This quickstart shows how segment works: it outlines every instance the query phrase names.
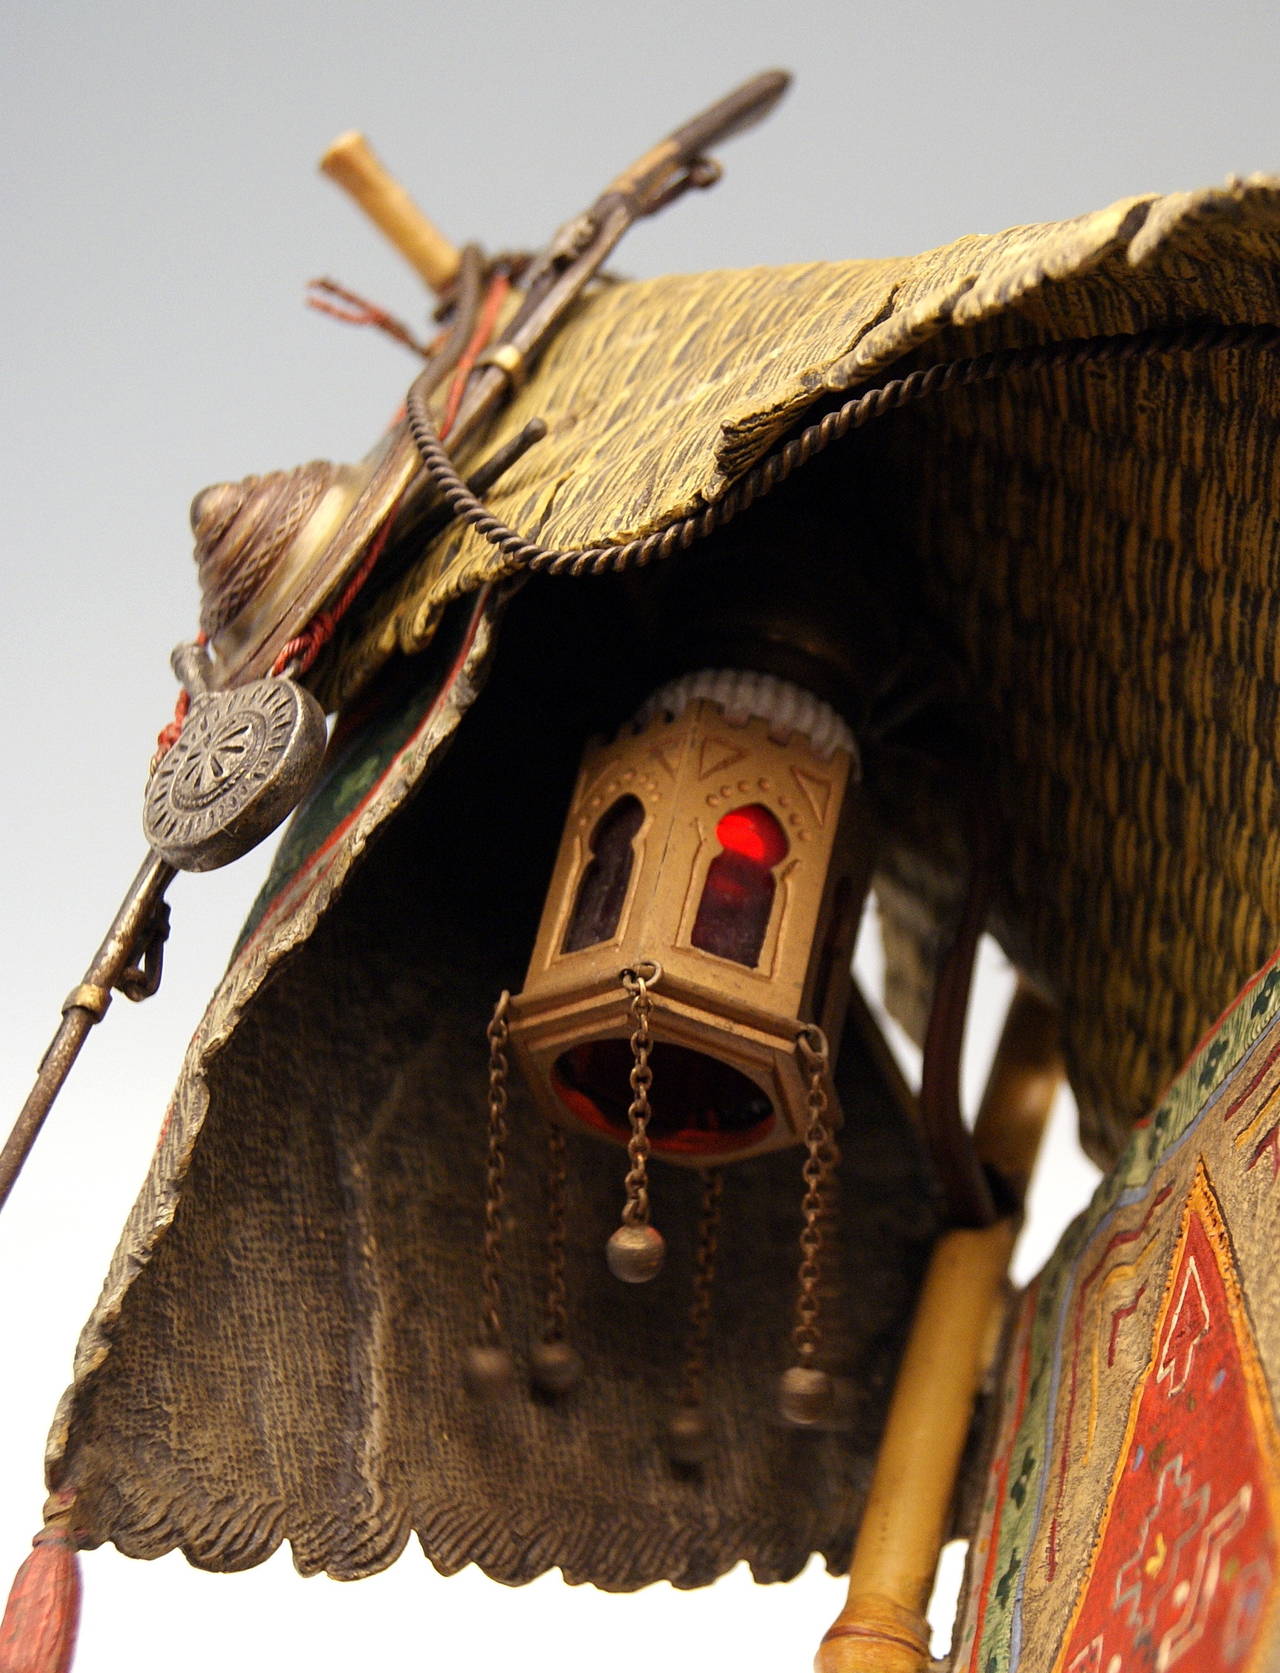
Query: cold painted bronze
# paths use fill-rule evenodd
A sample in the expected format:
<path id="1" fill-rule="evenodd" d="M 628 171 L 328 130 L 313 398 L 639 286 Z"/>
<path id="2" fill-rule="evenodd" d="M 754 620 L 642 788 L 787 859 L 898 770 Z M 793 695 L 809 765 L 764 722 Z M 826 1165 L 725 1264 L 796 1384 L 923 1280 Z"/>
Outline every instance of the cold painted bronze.
<path id="1" fill-rule="evenodd" d="M 953 1228 L 935 1245 L 891 1403 L 862 1522 L 853 1550 L 845 1606 L 824 1637 L 815 1660 L 816 1673 L 927 1673 L 929 1632 L 925 1614 L 978 1389 L 992 1354 L 1023 1197 L 1062 1077 L 1058 1011 L 1023 981 L 1014 994 L 990 1072 L 975 1132 L 976 1153 L 1009 1184 L 1011 1212 L 981 1228 Z"/>
<path id="2" fill-rule="evenodd" d="M 1140 769 L 1174 733 L 1186 759 L 1221 767 L 1226 796 L 1245 773 L 1209 735 L 1192 749 L 1195 704 L 1225 724 L 1221 667 L 1256 666 L 1272 640 L 1231 591 L 1210 599 L 1215 533 L 1255 506 L 1198 464 L 1212 455 L 1214 421 L 1178 430 L 1192 401 L 1156 357 L 1215 350 L 1216 420 L 1274 416 L 1249 392 L 1248 354 L 1277 341 L 1273 325 L 1187 326 L 1240 299 L 1215 289 L 1223 225 L 1249 228 L 1251 186 L 1212 199 L 1144 203 L 1078 224 L 1046 245 L 976 241 L 910 266 L 867 263 L 578 292 L 573 325 L 542 371 L 508 325 L 482 357 L 468 399 L 488 383 L 529 436 L 530 403 L 546 401 L 551 434 L 499 501 L 511 524 L 480 505 L 475 471 L 468 500 L 435 433 L 430 398 L 456 364 L 494 272 L 473 252 L 458 258 L 449 338 L 410 401 L 426 415 L 410 429 L 438 493 L 386 443 L 363 475 L 335 539 L 319 544 L 287 612 L 262 608 L 291 549 L 291 511 L 238 545 L 236 493 L 202 499 L 219 589 L 215 683 L 235 685 L 324 605 L 393 515 L 395 542 L 369 596 L 358 654 L 335 645 L 326 692 L 348 693 L 397 652 L 420 652 L 451 598 L 524 569 L 583 574 L 636 567 L 714 535 L 678 577 L 607 574 L 587 585 L 486 591 L 482 620 L 507 603 L 502 664 L 436 786 L 355 872 L 376 823 L 397 811 L 470 698 L 408 759 L 368 749 L 341 788 L 374 786 L 352 825 L 282 872 L 187 1066 L 162 1150 L 88 1335 L 50 1464 L 82 1495 L 83 1528 L 144 1555 L 183 1541 L 194 1557 L 218 1567 L 260 1560 L 284 1532 L 305 1562 L 355 1576 L 395 1557 L 411 1521 L 442 1567 L 477 1560 L 504 1580 L 560 1564 L 569 1576 L 629 1587 L 658 1577 L 698 1585 L 745 1556 L 765 1579 L 795 1573 L 812 1549 L 841 1566 L 854 1532 L 933 1202 L 946 1195 L 953 1220 L 1007 1216 L 1021 1194 L 1051 1081 L 1042 1013 L 1025 1029 L 1020 1062 L 1004 1052 L 972 1143 L 951 1092 L 963 1007 L 959 983 L 937 954 L 948 920 L 921 960 L 928 982 L 942 969 L 924 1124 L 936 1158 L 951 1156 L 932 1181 L 902 1160 L 914 1131 L 872 1115 L 875 1077 L 842 1080 L 845 1213 L 826 1194 L 835 1161 L 826 1052 L 802 1021 L 822 1005 L 790 1006 L 805 1158 L 757 1153 L 733 1176 L 717 1234 L 719 1171 L 659 1174 L 663 1089 L 673 1084 L 647 1038 L 629 1061 L 626 1013 L 608 1044 L 623 1061 L 616 1142 L 628 1141 L 632 1171 L 623 1233 L 660 1248 L 647 1220 L 648 1146 L 672 1256 L 649 1295 L 620 1294 L 598 1258 L 617 1205 L 617 1152 L 596 1167 L 583 1134 L 552 1126 L 545 1244 L 538 1116 L 514 1088 L 508 1135 L 505 1018 L 492 1024 L 488 1150 L 478 1074 L 473 1088 L 451 1061 L 457 1042 L 478 1037 L 487 998 L 520 967 L 557 837 L 547 799 L 573 781 L 572 751 L 560 743 L 605 709 L 610 725 L 655 681 L 691 668 L 749 667 L 801 685 L 854 720 L 868 751 L 868 793 L 884 796 L 888 880 L 922 919 L 938 912 L 937 874 L 962 875 L 931 818 L 948 798 L 916 790 L 906 811 L 884 793 L 892 724 L 863 732 L 863 703 L 899 665 L 888 650 L 867 668 L 861 610 L 896 583 L 887 615 L 907 631 L 922 615 L 952 639 L 972 694 L 984 699 L 993 753 L 1014 764 L 995 801 L 1012 827 L 1001 931 L 1046 965 L 1044 924 L 1024 932 L 1051 888 L 1054 862 L 1089 855 L 1088 889 L 1108 858 L 1081 788 L 1116 785 L 1109 745 L 1140 741 Z M 823 1649 L 823 1667 L 916 1668 L 927 1654 L 921 1613 L 993 1320 L 1002 1307 L 1011 1219 L 949 1231 L 938 1244 L 854 1558 L 850 1605 Z M 614 183 L 616 201 L 573 219 L 534 263 L 512 262 L 513 321 L 594 256 L 617 215 L 650 211 L 716 171 L 699 153 L 761 104 L 717 109 Z M 231 1459 L 205 1386 L 250 1388 L 274 1352 L 260 1334 L 280 1299 L 302 1297 L 292 1329 L 324 1373 L 282 1392 L 301 1471 L 250 1446 Z M 1149 853 L 1138 842 L 1140 806 L 1100 810 L 1131 879 L 1175 860 L 1183 822 L 1193 866 L 1205 867 L 1210 821 L 1184 764 L 1149 800 L 1158 817 Z M 623 896 L 626 868 L 590 874 L 583 842 L 547 964 L 580 957 Z M 1158 490 L 1142 503 L 1150 463 L 1136 447 L 1101 494 L 1102 455 L 1125 432 L 1107 399 L 1135 389 L 1134 412 L 1159 415 Z M 1196 586 L 1143 546 L 1176 501 L 1180 534 L 1195 538 Z M 147 992 L 157 978 L 162 927 L 157 915 L 138 927 L 121 991 Z M 793 575 L 839 566 L 851 587 L 829 611 L 794 608 Z M 388 671 L 394 701 L 426 702 L 449 649 Z M 763 508 L 754 503 L 867 421 L 912 406 Z M 1171 652 L 1164 616 L 1202 610 L 1230 627 L 1206 666 L 1201 623 Z M 796 1365 L 781 1380 L 783 1414 L 808 1435 L 779 1434 L 770 1397 L 796 1287 Z M 757 972 L 777 948 L 767 913 L 732 944 L 729 962 Z M 600 967 L 616 988 L 619 963 L 661 953 L 660 1019 L 678 961 L 642 936 Z M 682 579 L 697 570 L 725 660 L 689 660 L 687 639 L 713 634 Z M 1065 574 L 1072 639 L 1051 644 L 1038 610 Z M 93 971 L 67 1001 L 68 1017 L 99 1018 L 112 985 Z M 1141 637 L 1154 620 L 1160 703 L 1144 720 Z M 1274 197 L 1246 250 L 1251 275 L 1274 265 Z M 1078 1014 L 1110 979 L 1101 962 L 1061 986 Z M 714 914 L 686 913 L 676 952 L 715 942 Z M 660 392 L 662 432 L 635 453 L 643 395 Z M 512 1392 L 525 1363 L 540 1398 L 495 1403 L 487 1412 L 462 1399 Z M 842 538 L 808 544 L 808 501 L 824 501 Z M 1029 850 L 1026 811 L 1040 801 L 1058 849 Z M 1110 647 L 1105 700 L 1082 657 L 1099 637 Z M 1223 896 L 1235 933 L 1249 903 L 1238 868 Z M 1231 577 L 1260 544 L 1252 531 L 1223 547 Z M 769 544 L 764 513 L 795 516 L 794 538 Z M 832 1410 L 849 1396 L 851 1440 L 831 1444 Z M 456 511 L 472 528 L 411 552 Z M 694 1267 L 685 1360 L 679 1368 L 677 1326 Z M 1265 666 L 1258 708 L 1265 747 L 1274 682 Z M 1110 606 L 1089 618 L 1096 560 Z M 618 829 L 640 840 L 635 787 Z M 210 1315 L 241 1327 L 210 1342 L 200 1323 Z M 1050 797 L 1035 789 L 1042 745 L 1054 777 Z M 223 1259 L 226 1220 L 236 1219 L 236 1270 Z M 930 736 L 933 756 L 904 751 L 912 765 L 953 760 Z M 277 1042 L 288 1036 L 291 1075 L 276 1077 Z M 718 1234 L 726 1280 L 711 1298 Z M 483 1339 L 459 1353 L 479 1310 Z M 590 1073 L 568 1089 L 580 1100 L 595 1089 Z M 626 356 L 642 340 L 654 350 L 638 366 Z"/>
<path id="3" fill-rule="evenodd" d="M 616 735 L 588 746 L 574 790 L 524 987 L 512 1001 L 512 1047 L 546 1117 L 634 1146 L 637 1105 L 628 1106 L 626 1040 L 636 1049 L 632 1001 L 619 985 L 618 969 L 660 959 L 664 975 L 645 993 L 657 1096 L 641 1113 L 644 1151 L 696 1168 L 798 1143 L 807 1125 L 809 1073 L 796 1056 L 796 1033 L 812 1020 L 838 1039 L 850 985 L 848 962 L 872 863 L 874 833 L 862 794 L 857 748 L 847 724 L 811 694 L 749 670 L 705 670 L 659 689 Z M 736 840 L 774 844 L 761 865 L 725 846 Z M 750 925 L 728 907 L 743 884 L 751 888 Z"/>
<path id="4" fill-rule="evenodd" d="M 139 1003 L 159 990 L 170 920 L 164 893 L 177 870 L 206 870 L 227 863 L 254 846 L 291 811 L 310 782 L 323 754 L 326 732 L 323 712 L 310 694 L 290 680 L 278 678 L 230 693 L 208 692 L 208 657 L 200 645 L 180 645 L 172 656 L 176 674 L 193 699 L 181 736 L 155 766 L 144 803 L 144 830 L 152 845 L 89 969 L 64 1002 L 62 1022 L 39 1068 L 37 1080 L 0 1155 L 0 1208 L 4 1203 L 91 1028 L 105 1016 L 114 990 Z"/>
<path id="5" fill-rule="evenodd" d="M 606 1256 L 610 1272 L 621 1281 L 630 1284 L 647 1283 L 656 1277 L 664 1264 L 666 1250 L 665 1241 L 659 1231 L 650 1224 L 624 1225 L 611 1234 L 606 1246 Z"/>
<path id="6" fill-rule="evenodd" d="M 784 1372 L 779 1383 L 779 1410 L 784 1420 L 804 1428 L 831 1417 L 836 1399 L 835 1381 L 823 1365 L 824 1336 L 823 1295 L 824 1266 L 828 1265 L 824 1246 L 836 1223 L 833 1198 L 839 1153 L 826 1087 L 830 1076 L 830 1051 L 822 1029 L 811 1023 L 797 1033 L 796 1051 L 807 1073 L 804 1182 L 795 1318 L 792 1334 L 795 1363 Z"/>
<path id="7" fill-rule="evenodd" d="M 323 172 L 344 188 L 437 294 L 444 294 L 456 282 L 462 255 L 423 213 L 375 155 L 363 134 L 352 130 L 340 136 L 329 146 L 319 164 Z"/>
<path id="8" fill-rule="evenodd" d="M 532 1344 L 529 1356 L 530 1376 L 536 1387 L 546 1394 L 556 1396 L 568 1393 L 581 1379 L 585 1368 L 582 1356 L 567 1342 L 557 1339 Z"/>
<path id="9" fill-rule="evenodd" d="M 251 604 L 258 612 L 278 610 L 316 559 L 359 494 L 363 474 L 358 467 L 315 461 L 298 467 L 211 485 L 193 498 L 190 516 L 201 596 L 200 627 L 225 655 L 232 655 L 238 642 L 237 622 Z"/>
<path id="10" fill-rule="evenodd" d="M 513 1390 L 515 1382 L 515 1368 L 512 1356 L 507 1348 L 496 1343 L 470 1345 L 465 1351 L 463 1358 L 463 1378 L 468 1393 L 478 1401 L 487 1401 L 499 1398 Z"/>
<path id="11" fill-rule="evenodd" d="M 502 991 L 486 1030 L 488 1048 L 487 1139 L 485 1163 L 484 1222 L 481 1286 L 482 1299 L 480 1339 L 463 1350 L 463 1380 L 473 1398 L 489 1400 L 507 1392 L 515 1385 L 514 1359 L 507 1344 L 503 1289 L 504 1265 L 504 1238 L 507 1204 L 508 1085 L 509 992 Z"/>
<path id="12" fill-rule="evenodd" d="M 744 130 L 768 114 L 790 83 L 784 72 L 771 72 L 753 79 L 678 130 L 615 178 L 588 210 L 565 224 L 522 274 L 519 301 L 482 363 L 471 374 L 448 440 L 455 456 L 471 445 L 507 399 L 516 375 L 523 379 L 633 222 L 665 207 L 689 188 L 714 183 L 702 150 Z M 421 511 L 421 490 L 430 483 L 408 422 L 401 420 L 358 468 L 358 489 L 347 512 L 324 547 L 300 570 L 291 598 L 260 607 L 250 604 L 238 617 L 234 640 L 215 644 L 218 655 L 213 682 L 221 688 L 267 674 L 279 652 L 347 582 L 390 517 L 412 521 Z"/>

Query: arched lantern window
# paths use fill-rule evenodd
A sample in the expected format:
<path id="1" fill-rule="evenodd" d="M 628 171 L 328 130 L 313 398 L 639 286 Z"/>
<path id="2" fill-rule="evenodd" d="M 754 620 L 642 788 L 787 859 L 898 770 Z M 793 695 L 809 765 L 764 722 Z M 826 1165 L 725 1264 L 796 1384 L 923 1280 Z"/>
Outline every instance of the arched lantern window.
<path id="1" fill-rule="evenodd" d="M 644 819 L 644 808 L 636 796 L 628 794 L 617 799 L 596 824 L 590 838 L 591 857 L 581 877 L 572 914 L 560 949 L 564 953 L 574 952 L 610 939 L 617 929 L 634 863 L 633 841 Z"/>
<path id="2" fill-rule="evenodd" d="M 775 868 L 788 853 L 789 842 L 776 816 L 761 803 L 735 808 L 720 819 L 715 830 L 720 849 L 708 868 L 690 941 L 695 947 L 750 968 L 758 966 L 776 892 Z"/>

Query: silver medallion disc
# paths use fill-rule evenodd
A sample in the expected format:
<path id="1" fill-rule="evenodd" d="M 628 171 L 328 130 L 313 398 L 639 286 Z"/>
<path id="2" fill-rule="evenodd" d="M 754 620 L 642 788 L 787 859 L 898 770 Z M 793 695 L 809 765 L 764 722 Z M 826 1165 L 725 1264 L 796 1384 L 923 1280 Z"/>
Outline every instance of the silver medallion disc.
<path id="1" fill-rule="evenodd" d="M 222 692 L 203 692 L 193 697 L 181 734 L 157 765 L 148 785 L 143 812 L 144 833 L 152 848 L 177 869 L 206 872 L 232 862 L 269 835 L 299 802 L 318 769 L 326 744 L 325 717 L 316 698 L 289 678 L 275 676 Z"/>

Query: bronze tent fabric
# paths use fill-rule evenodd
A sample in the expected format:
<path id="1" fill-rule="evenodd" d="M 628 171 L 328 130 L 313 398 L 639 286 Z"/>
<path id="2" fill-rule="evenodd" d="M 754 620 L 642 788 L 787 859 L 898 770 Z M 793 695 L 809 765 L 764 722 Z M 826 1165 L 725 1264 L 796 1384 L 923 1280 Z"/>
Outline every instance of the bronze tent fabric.
<path id="1" fill-rule="evenodd" d="M 523 698 L 503 643 L 486 696 L 468 712 L 488 655 L 488 602 L 461 631 L 441 611 L 494 574 L 493 554 L 472 536 L 446 535 L 329 664 L 329 693 L 355 689 L 378 663 L 404 655 L 402 700 L 387 741 L 336 762 L 328 815 L 304 808 L 293 852 L 194 1040 L 157 1156 L 82 1344 L 50 1444 L 50 1480 L 78 1489 L 85 1535 L 146 1556 L 178 1544 L 210 1567 L 246 1566 L 287 1537 L 302 1567 L 358 1575 L 390 1562 L 413 1527 L 443 1568 L 474 1559 L 511 1580 L 555 1564 L 605 1585 L 701 1581 L 742 1555 L 765 1577 L 794 1572 L 812 1548 L 840 1561 L 929 1225 L 926 1183 L 907 1130 L 883 1107 L 848 1142 L 849 1364 L 863 1392 L 854 1438 L 781 1436 L 769 1419 L 765 1341 L 782 1343 L 795 1215 L 783 1160 L 741 1174 L 739 1284 L 726 1290 L 716 1393 L 741 1464 L 701 1494 L 656 1463 L 651 1431 L 674 1387 L 678 1305 L 659 1336 L 608 1317 L 590 1342 L 602 1371 L 571 1442 L 554 1413 L 530 1407 L 505 1434 L 459 1409 L 453 1356 L 478 1312 L 479 1073 L 485 1009 L 500 981 L 519 982 L 520 921 L 476 884 L 505 870 L 474 838 L 484 760 L 519 762 Z M 948 396 L 870 427 L 787 491 L 850 530 L 850 563 L 888 531 L 910 621 L 927 621 L 983 721 L 1005 840 L 995 921 L 1008 949 L 1064 1003 L 1072 1070 L 1094 1151 L 1113 1156 L 1129 1123 L 1279 936 L 1275 804 L 1277 388 L 1275 357 L 1243 350 L 1038 374 Z M 696 276 L 601 288 L 584 306 L 504 420 L 498 440 L 536 411 L 551 430 L 493 497 L 498 513 L 549 544 L 625 540 L 715 496 L 804 416 L 884 370 L 1010 345 L 1200 320 L 1280 322 L 1280 185 L 1256 181 L 1198 194 L 1131 200 L 1076 222 L 971 239 L 912 260 Z M 925 784 L 885 806 L 893 842 L 885 879 L 904 994 L 925 958 L 948 880 L 935 848 L 946 809 Z M 629 598 L 625 584 L 538 577 L 516 603 L 513 647 L 542 635 L 572 656 L 575 620 L 598 630 Z M 584 1250 L 616 1199 L 616 1156 L 601 1147 L 582 1161 Z M 517 1310 L 526 1327 L 537 1295 L 532 1244 L 516 1261 Z M 469 865 L 442 893 L 429 868 L 462 839 Z M 465 713 L 454 754 L 418 804 L 405 805 Z M 524 1159 L 520 1194 L 536 1220 L 534 1161 Z M 356 877 L 353 869 L 380 826 L 404 812 Z M 766 1299 L 753 1318 L 734 1311 L 757 1287 Z M 572 1494 L 559 1466 L 576 1446 Z"/>
<path id="2" fill-rule="evenodd" d="M 539 903 L 533 890 L 506 888 L 508 811 L 553 784 L 519 832 L 545 871 L 576 762 L 577 741 L 562 729 L 541 749 L 539 719 L 500 664 L 436 775 L 437 792 L 406 808 L 301 947 L 229 1029 L 229 999 L 263 976 L 262 951 L 279 932 L 268 907 L 192 1048 L 150 1180 L 117 1258 L 52 1440 L 51 1471 L 75 1495 L 78 1538 L 150 1558 L 178 1545 L 196 1565 L 227 1571 L 260 1563 L 286 1538 L 301 1570 L 355 1579 L 394 1561 L 412 1531 L 444 1573 L 471 1563 L 512 1584 L 559 1566 L 570 1579 L 626 1590 L 661 1579 L 694 1587 L 746 1560 L 761 1581 L 792 1577 L 817 1549 L 837 1568 L 846 1562 L 892 1372 L 934 1226 L 926 1171 L 908 1119 L 880 1088 L 851 1038 L 840 1060 L 845 1217 L 838 1268 L 825 1274 L 833 1320 L 824 1362 L 849 1378 L 853 1403 L 837 1430 L 797 1434 L 776 1419 L 774 1385 L 788 1358 L 803 1183 L 799 1150 L 727 1170 L 708 1382 L 718 1449 L 704 1471 L 674 1469 L 662 1449 L 662 1429 L 679 1398 L 699 1183 L 692 1171 L 651 1163 L 654 1212 L 671 1246 L 662 1276 L 637 1291 L 611 1278 L 602 1251 L 621 1209 L 625 1150 L 570 1137 L 566 1276 L 569 1336 L 587 1360 L 584 1383 L 559 1402 L 535 1397 L 525 1384 L 491 1407 L 467 1397 L 460 1365 L 480 1325 L 486 1084 L 484 1030 L 499 988 L 518 979 Z M 540 1331 L 546 1282 L 545 1130 L 519 1083 L 512 1085 L 505 1226 L 507 1319 L 520 1363 Z M 383 763 L 360 737 L 334 771 L 338 798 Z M 439 745 L 449 714 L 417 746 Z"/>

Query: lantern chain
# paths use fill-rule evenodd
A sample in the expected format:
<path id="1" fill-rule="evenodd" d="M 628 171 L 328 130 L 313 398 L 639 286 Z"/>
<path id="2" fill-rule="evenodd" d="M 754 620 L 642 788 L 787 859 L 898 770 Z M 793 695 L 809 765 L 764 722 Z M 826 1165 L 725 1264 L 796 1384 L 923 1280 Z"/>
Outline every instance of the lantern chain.
<path id="1" fill-rule="evenodd" d="M 565 1133 L 558 1124 L 550 1122 L 547 1129 L 548 1148 L 547 1290 L 544 1341 L 563 1342 L 567 1334 L 567 1294 L 565 1272 L 566 1209 L 567 1175 Z"/>
<path id="2" fill-rule="evenodd" d="M 505 1148 L 508 1132 L 506 1116 L 508 1103 L 507 1082 L 509 1067 L 506 1051 L 509 1035 L 508 1015 L 511 994 L 505 989 L 500 996 L 486 1033 L 489 1046 L 488 1127 L 484 1220 L 483 1265 L 484 1322 L 491 1342 L 498 1343 L 502 1337 L 501 1296 L 501 1272 L 503 1249 L 503 1220 L 506 1204 L 505 1173 Z"/>
<path id="3" fill-rule="evenodd" d="M 792 1341 L 801 1366 L 813 1366 L 821 1345 L 820 1298 L 824 1214 L 840 1156 L 828 1119 L 828 1101 L 825 1084 L 829 1063 L 829 1050 L 824 1032 L 815 1025 L 808 1025 L 797 1035 L 797 1050 L 810 1076 L 806 1096 L 808 1117 L 804 1139 L 806 1154 L 802 1175 L 806 1188 L 802 1203 L 801 1257 L 798 1272 L 798 1292 Z"/>
<path id="4" fill-rule="evenodd" d="M 705 1397 L 706 1355 L 710 1331 L 713 1293 L 718 1253 L 721 1201 L 723 1189 L 723 1168 L 713 1166 L 703 1173 L 694 1273 L 693 1296 L 688 1321 L 687 1351 L 682 1376 L 680 1404 L 687 1407 L 701 1407 Z"/>
<path id="5" fill-rule="evenodd" d="M 650 1214 L 647 1167 L 651 1147 L 647 1129 L 651 1117 L 650 1092 L 653 1076 L 649 1060 L 652 1048 L 650 1020 L 653 1007 L 650 989 L 661 976 L 661 968 L 655 961 L 647 960 L 621 972 L 621 981 L 631 997 L 630 1010 L 633 1025 L 629 1043 L 633 1058 L 629 1081 L 633 1097 L 627 1113 L 630 1129 L 627 1151 L 631 1165 L 624 1182 L 626 1199 L 622 1219 L 626 1227 L 648 1226 Z"/>

